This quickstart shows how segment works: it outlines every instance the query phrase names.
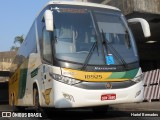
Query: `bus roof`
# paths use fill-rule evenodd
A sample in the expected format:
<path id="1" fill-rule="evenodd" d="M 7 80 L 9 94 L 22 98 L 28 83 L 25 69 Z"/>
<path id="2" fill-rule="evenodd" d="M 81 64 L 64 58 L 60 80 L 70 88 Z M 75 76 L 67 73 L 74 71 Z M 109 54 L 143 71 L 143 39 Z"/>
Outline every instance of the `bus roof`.
<path id="1" fill-rule="evenodd" d="M 85 6 L 94 7 L 105 8 L 119 11 L 121 10 L 117 8 L 112 6 L 100 4 L 97 3 L 85 2 L 73 1 L 75 0 L 71 1 L 67 1 L 63 0 L 65 1 L 61 0 L 63 1 L 57 0 L 52 1 L 48 2 L 38 14 L 37 17 L 39 14 L 46 6 L 54 4 L 68 5 L 72 5 Z"/>
<path id="2" fill-rule="evenodd" d="M 53 4 L 60 4 L 73 5 L 86 6 L 98 7 L 103 8 L 111 9 L 120 11 L 120 9 L 118 9 L 118 8 L 106 5 L 104 5 L 96 3 L 86 2 L 72 1 L 51 1 L 46 5 Z"/>

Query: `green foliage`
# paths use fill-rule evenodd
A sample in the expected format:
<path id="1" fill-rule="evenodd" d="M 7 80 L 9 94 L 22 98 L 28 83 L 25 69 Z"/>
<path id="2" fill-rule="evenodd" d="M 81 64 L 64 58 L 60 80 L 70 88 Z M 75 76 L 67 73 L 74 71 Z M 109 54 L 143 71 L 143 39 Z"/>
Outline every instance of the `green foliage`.
<path id="1" fill-rule="evenodd" d="M 14 42 L 14 44 L 19 43 L 21 45 L 22 44 L 24 40 L 24 36 L 22 35 L 20 36 L 16 36 Z"/>
<path id="2" fill-rule="evenodd" d="M 10 51 L 18 51 L 19 47 L 13 46 L 10 48 Z"/>
<path id="3" fill-rule="evenodd" d="M 16 36 L 14 40 L 14 44 L 11 48 L 10 51 L 18 51 L 18 50 L 20 46 L 23 42 L 24 40 L 24 36 L 22 35 L 20 36 Z"/>

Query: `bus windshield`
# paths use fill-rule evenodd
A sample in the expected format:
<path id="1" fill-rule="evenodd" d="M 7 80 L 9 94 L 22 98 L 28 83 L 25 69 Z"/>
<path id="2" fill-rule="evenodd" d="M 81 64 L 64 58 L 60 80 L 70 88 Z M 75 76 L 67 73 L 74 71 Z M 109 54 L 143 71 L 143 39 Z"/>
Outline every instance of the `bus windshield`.
<path id="1" fill-rule="evenodd" d="M 54 14 L 54 26 L 55 46 L 55 55 L 58 60 L 61 60 L 71 62 L 84 64 L 88 58 L 87 65 L 120 65 L 127 64 L 137 62 L 138 60 L 137 52 L 135 46 L 133 38 L 131 34 L 127 28 L 121 16 L 121 14 L 112 14 L 108 12 L 101 11 L 101 9 L 97 10 L 84 9 L 80 8 L 71 8 L 73 7 L 67 8 L 55 7 L 53 12 Z M 92 50 L 93 46 L 95 46 L 94 49 L 93 48 Z"/>

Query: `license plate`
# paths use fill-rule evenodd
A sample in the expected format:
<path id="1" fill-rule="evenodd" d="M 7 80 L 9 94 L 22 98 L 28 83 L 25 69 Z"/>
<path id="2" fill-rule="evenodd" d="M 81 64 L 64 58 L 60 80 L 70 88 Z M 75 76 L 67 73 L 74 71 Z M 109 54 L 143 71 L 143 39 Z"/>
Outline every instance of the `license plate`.
<path id="1" fill-rule="evenodd" d="M 101 101 L 108 100 L 115 100 L 116 98 L 116 94 L 104 94 L 102 95 L 101 96 Z"/>

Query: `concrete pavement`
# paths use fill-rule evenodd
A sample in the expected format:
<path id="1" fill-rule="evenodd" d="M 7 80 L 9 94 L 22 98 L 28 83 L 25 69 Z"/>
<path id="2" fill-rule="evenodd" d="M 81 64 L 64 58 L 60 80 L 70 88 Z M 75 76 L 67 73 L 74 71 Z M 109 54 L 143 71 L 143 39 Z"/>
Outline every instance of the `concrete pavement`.
<path id="1" fill-rule="evenodd" d="M 113 105 L 109 106 L 116 110 L 127 111 L 160 111 L 160 101 L 156 101 L 158 102 L 149 102 L 135 103 L 120 104 Z"/>

